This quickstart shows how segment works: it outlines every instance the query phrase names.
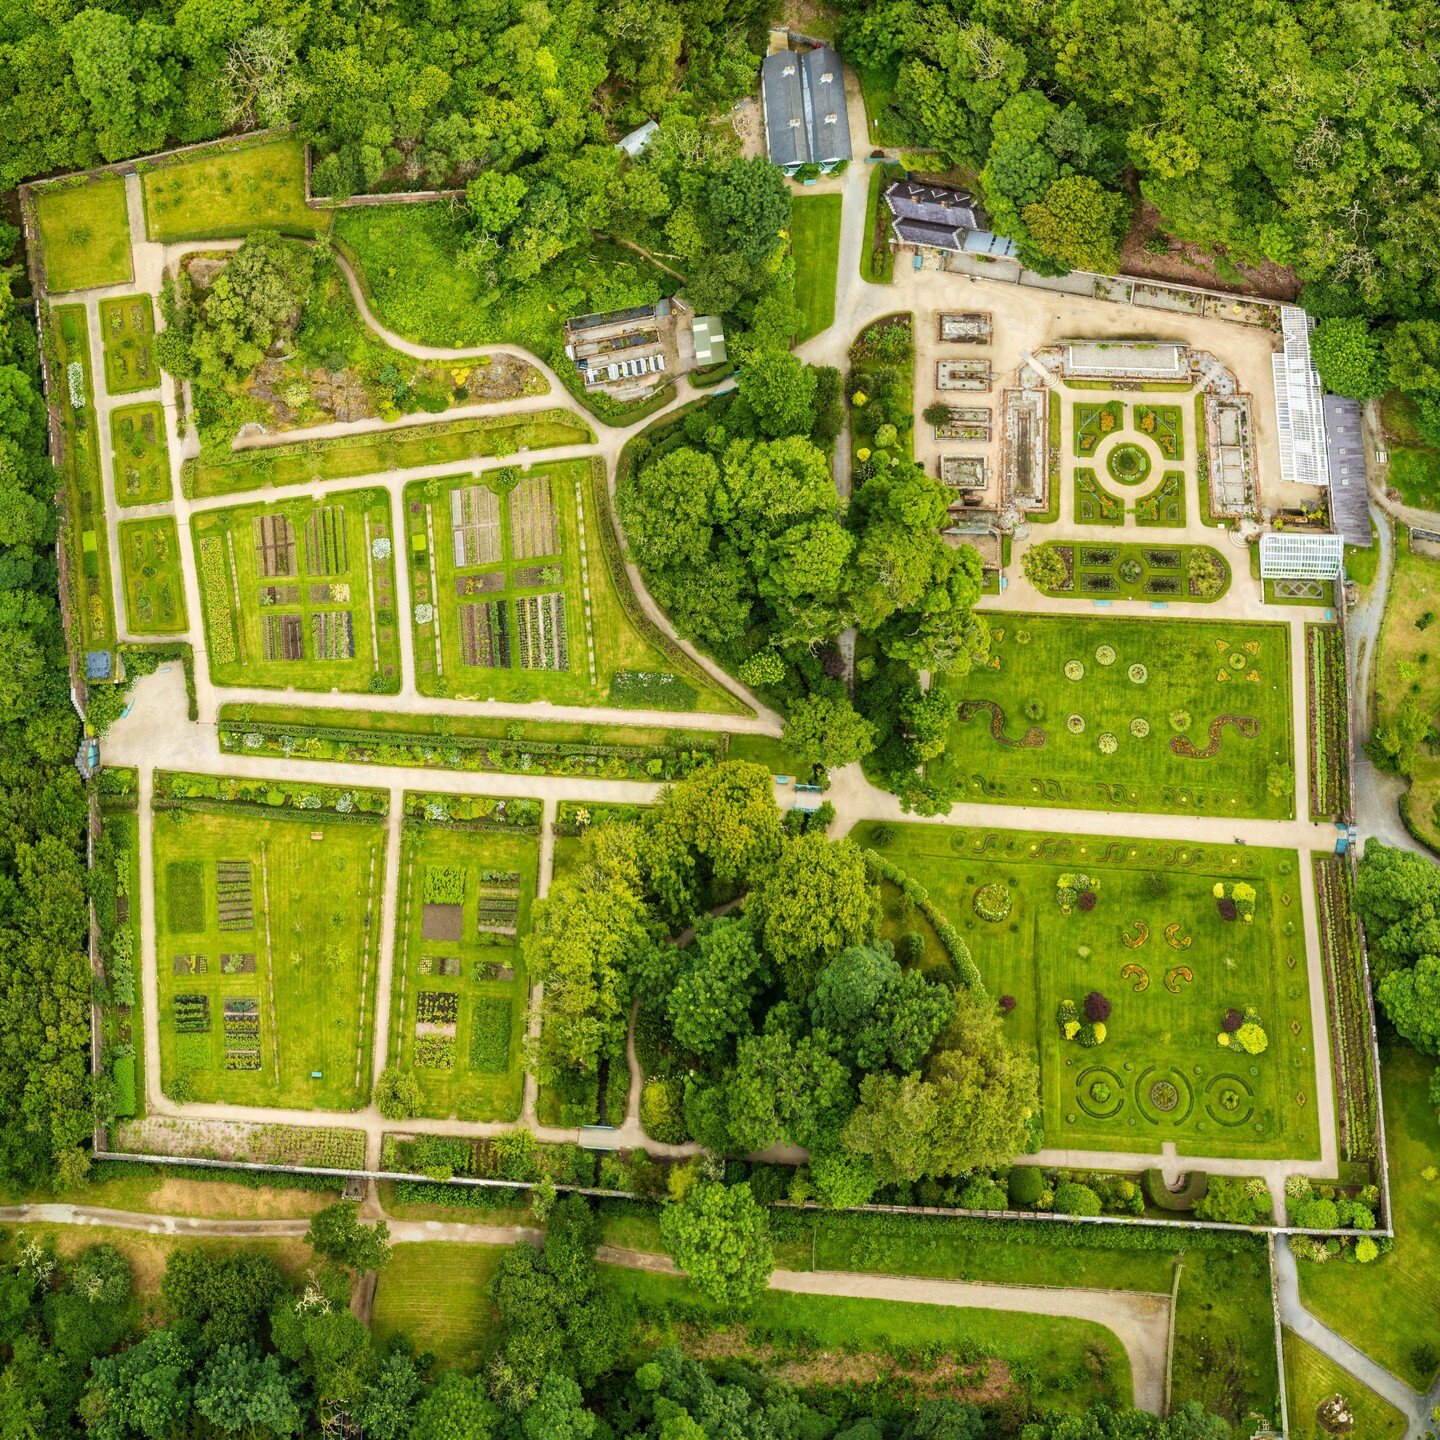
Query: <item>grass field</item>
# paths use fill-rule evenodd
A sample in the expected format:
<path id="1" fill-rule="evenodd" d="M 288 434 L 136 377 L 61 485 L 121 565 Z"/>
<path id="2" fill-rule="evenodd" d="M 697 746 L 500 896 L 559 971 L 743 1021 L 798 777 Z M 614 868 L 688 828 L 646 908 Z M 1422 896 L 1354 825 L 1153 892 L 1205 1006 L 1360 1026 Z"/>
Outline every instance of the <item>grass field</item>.
<path id="1" fill-rule="evenodd" d="M 1158 1153 L 1162 1141 L 1175 1141 L 1183 1153 L 1308 1159 L 1319 1155 L 1309 997 L 1296 855 L 1288 851 L 918 826 L 887 826 L 894 838 L 876 848 L 928 888 L 931 899 L 966 941 L 991 993 L 1017 998 L 1005 1024 L 1015 1042 L 1034 1047 L 1039 1059 L 1047 1143 L 1058 1146 Z M 1063 1038 L 1056 1016 L 1062 1000 L 1080 1001 L 1094 988 L 1114 1005 L 1103 1045 L 1088 1049 Z M 1254 1057 L 1217 1045 L 1222 1018 L 1229 1008 L 1255 1007 L 1270 1043 Z M 1256 889 L 1254 921 L 1223 920 L 1212 887 L 1242 880 Z M 1059 876 L 1088 874 L 1097 900 L 1092 910 L 1063 914 L 1057 899 Z M 1005 887 L 1012 908 L 999 922 L 984 921 L 974 908 L 976 891 L 991 883 Z M 915 923 L 901 914 L 892 891 L 887 929 L 897 937 Z M 874 845 L 875 826 L 866 822 L 853 833 L 861 845 Z M 929 935 L 925 964 L 939 963 L 944 953 Z"/>
<path id="2" fill-rule="evenodd" d="M 71 561 L 80 636 L 71 638 L 89 649 L 107 649 L 114 641 L 113 595 L 95 406 L 87 314 L 83 306 L 74 304 L 53 308 L 48 334 L 57 360 L 56 382 L 61 388 L 57 400 L 62 446 L 55 460 L 62 477 L 68 514 L 64 534 Z"/>
<path id="3" fill-rule="evenodd" d="M 125 283 L 132 278 L 129 229 L 124 184 L 118 177 L 107 176 L 87 182 L 42 187 L 34 197 L 42 247 L 45 284 L 50 293 Z"/>
<path id="4" fill-rule="evenodd" d="M 207 149 L 142 168 L 142 185 L 148 238 L 162 242 L 243 236 L 261 228 L 302 236 L 325 234 L 331 226 L 331 211 L 309 209 L 304 202 L 304 144 L 294 135 L 243 145 Z"/>
<path id="5" fill-rule="evenodd" d="M 412 466 L 458 463 L 485 457 L 593 442 L 593 432 L 571 412 L 559 409 L 521 417 L 474 417 L 383 432 L 371 432 L 322 441 L 306 441 L 241 451 L 225 451 L 186 462 L 182 483 L 191 498 L 218 496 L 319 479 L 340 479 L 371 475 Z"/>
<path id="6" fill-rule="evenodd" d="M 628 623 L 595 537 L 606 517 L 593 513 L 587 460 L 535 465 L 525 471 L 411 483 L 405 490 L 406 537 L 404 547 L 412 566 L 417 684 L 422 693 L 483 700 L 606 703 L 619 674 L 644 675 L 637 693 L 654 709 L 720 708 L 725 697 L 708 685 L 703 691 L 673 674 L 667 660 Z"/>
<path id="7" fill-rule="evenodd" d="M 152 519 L 126 521 L 120 524 L 118 534 L 128 630 L 135 634 L 173 634 L 186 632 L 188 624 L 180 565 L 178 534 L 174 517 L 165 516 Z"/>
<path id="8" fill-rule="evenodd" d="M 1390 450 L 1388 477 L 1390 486 L 1397 490 L 1404 504 L 1427 510 L 1440 510 L 1440 450 L 1428 448 Z"/>
<path id="9" fill-rule="evenodd" d="M 399 658 L 393 555 L 389 548 L 391 520 L 389 496 L 380 489 L 331 493 L 323 504 L 304 499 L 271 505 L 256 504 L 197 513 L 192 520 L 212 679 L 217 684 L 366 692 L 377 686 L 388 692 L 398 688 Z"/>
<path id="10" fill-rule="evenodd" d="M 113 409 L 110 419 L 112 454 L 117 503 L 122 507 L 166 502 L 171 498 L 172 489 L 163 412 L 160 405 L 154 401 Z"/>
<path id="11" fill-rule="evenodd" d="M 405 829 L 400 878 L 398 952 L 395 958 L 390 1054 L 393 1061 L 413 1070 L 425 1099 L 424 1114 L 464 1120 L 511 1120 L 520 1114 L 528 984 L 518 940 L 526 932 L 538 878 L 539 836 L 462 831 L 435 826 L 409 825 Z M 426 895 L 439 894 L 443 878 L 458 898 L 427 906 Z M 434 907 L 459 905 L 459 913 Z"/>
<path id="12" fill-rule="evenodd" d="M 1319 1405 L 1337 1394 L 1343 1397 L 1354 1418 L 1353 1434 L 1366 1440 L 1403 1440 L 1407 1430 L 1406 1417 L 1393 1406 L 1294 1333 L 1286 1329 L 1284 1344 L 1291 1440 L 1330 1440 L 1335 1431 L 1319 1423 L 1317 1412 Z"/>
<path id="13" fill-rule="evenodd" d="M 1374 663 L 1376 721 L 1380 726 L 1392 721 L 1405 700 L 1416 697 L 1427 715 L 1433 715 L 1440 704 L 1440 653 L 1428 631 L 1440 615 L 1440 560 L 1411 552 L 1406 528 L 1397 526 L 1390 588 Z M 1424 743 L 1418 745 L 1407 794 L 1402 801 L 1410 826 L 1425 843 L 1440 848 L 1440 758 Z"/>
<path id="14" fill-rule="evenodd" d="M 896 1352 L 957 1358 L 967 1364 L 990 1358 L 1025 1374 L 1027 1387 L 1041 1409 L 1080 1410 L 1099 1400 L 1129 1405 L 1133 1392 L 1128 1356 L 1112 1331 L 1096 1323 L 1065 1318 L 897 1302 L 766 1292 L 761 1294 L 745 1317 L 757 1358 L 770 1350 L 802 1388 L 834 1370 L 834 1352 L 892 1357 Z M 692 1352 L 706 1353 L 706 1333 L 724 1327 L 726 1355 L 751 1354 L 749 1338 L 733 1329 L 734 1310 L 706 1301 L 680 1277 L 603 1266 L 607 1283 L 642 1306 L 643 1323 L 637 1350 L 641 1355 L 673 1343 Z M 816 1364 L 813 1378 L 804 1375 L 807 1360 Z"/>
<path id="15" fill-rule="evenodd" d="M 1440 1269 L 1440 1180 L 1427 1180 L 1423 1173 L 1440 1159 L 1435 1112 L 1425 1093 L 1435 1061 L 1398 1047 L 1381 1069 L 1395 1242 L 1394 1251 L 1363 1267 L 1336 1261 L 1325 1265 L 1299 1262 L 1301 1298 L 1311 1312 L 1416 1390 L 1426 1391 L 1440 1372 L 1435 1364 L 1419 1365 L 1417 1351 L 1423 1345 L 1440 1348 L 1440 1292 L 1434 1280 Z"/>
<path id="16" fill-rule="evenodd" d="M 964 701 L 946 753 L 936 764 L 941 782 L 954 787 L 959 799 L 1111 810 L 1289 818 L 1295 805 L 1293 775 L 1279 797 L 1267 792 L 1269 767 L 1293 764 L 1289 629 L 1275 624 L 1022 615 L 989 612 L 992 658 L 962 682 Z M 1040 744 L 1022 742 L 1033 725 L 1044 735 Z M 1004 740 L 992 739 L 996 716 L 997 706 Z M 1196 756 L 1174 753 L 1182 738 Z M 1221 724 L 1226 715 L 1245 724 Z"/>
<path id="17" fill-rule="evenodd" d="M 101 301 L 100 307 L 106 388 L 110 396 L 153 389 L 160 384 L 159 368 L 153 354 L 154 326 L 153 304 L 148 293 Z"/>
<path id="18" fill-rule="evenodd" d="M 795 301 L 801 320 L 797 344 L 829 328 L 834 321 L 842 197 L 838 194 L 796 196 L 793 202 L 791 246 L 795 261 Z"/>
<path id="19" fill-rule="evenodd" d="M 433 1353 L 439 1369 L 458 1369 L 470 1374 L 478 1369 L 497 1317 L 486 1291 L 506 1248 L 436 1242 L 397 1244 L 387 1267 L 380 1273 L 372 1316 L 372 1335 L 382 1350 L 393 1337 L 404 1336 L 412 1342 L 416 1351 Z"/>
<path id="20" fill-rule="evenodd" d="M 381 824 L 239 815 L 216 809 L 157 813 L 154 820 L 155 885 L 162 1083 L 171 1096 L 176 1075 L 185 1075 L 195 1100 L 335 1110 L 357 1109 L 369 1100 L 381 886 L 384 878 L 385 829 Z M 185 1034 L 176 1029 L 181 1013 L 191 1016 Z M 176 1006 L 176 996 L 203 997 Z M 226 1000 L 236 1013 L 226 1019 Z"/>

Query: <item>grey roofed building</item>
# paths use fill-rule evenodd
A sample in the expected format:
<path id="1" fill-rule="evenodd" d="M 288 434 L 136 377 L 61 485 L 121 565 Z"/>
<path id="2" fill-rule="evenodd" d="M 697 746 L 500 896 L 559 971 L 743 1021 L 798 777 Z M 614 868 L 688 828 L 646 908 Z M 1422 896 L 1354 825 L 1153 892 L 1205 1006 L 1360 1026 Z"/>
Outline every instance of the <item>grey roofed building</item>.
<path id="1" fill-rule="evenodd" d="M 974 231 L 989 231 L 991 223 L 988 215 L 969 192 L 960 188 L 928 184 L 909 180 L 900 180 L 891 183 L 885 190 L 885 199 L 897 223 L 902 221 L 917 222 L 955 232 Z M 961 249 L 960 242 L 952 248 Z"/>
<path id="2" fill-rule="evenodd" d="M 616 144 L 616 148 L 633 158 L 638 156 L 648 145 L 654 133 L 658 128 L 658 123 L 652 118 L 626 135 Z"/>
<path id="3" fill-rule="evenodd" d="M 852 157 L 842 66 L 837 53 L 829 47 L 821 47 L 803 54 L 787 50 L 768 55 L 762 63 L 762 96 L 767 146 L 770 160 L 791 174 L 805 164 L 816 163 L 824 170 Z"/>
<path id="4" fill-rule="evenodd" d="M 957 228 L 917 219 L 897 218 L 894 223 L 894 231 L 903 243 L 957 251 L 963 249 L 965 232 Z"/>

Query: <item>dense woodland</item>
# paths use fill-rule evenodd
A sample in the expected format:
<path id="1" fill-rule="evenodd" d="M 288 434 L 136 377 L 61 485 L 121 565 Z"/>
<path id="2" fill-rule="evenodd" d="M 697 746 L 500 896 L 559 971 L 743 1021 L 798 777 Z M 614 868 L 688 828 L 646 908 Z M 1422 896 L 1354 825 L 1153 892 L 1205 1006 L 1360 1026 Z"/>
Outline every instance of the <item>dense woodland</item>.
<path id="1" fill-rule="evenodd" d="M 258 1249 L 211 1255 L 197 1246 L 172 1250 L 144 1326 L 129 1262 L 117 1247 L 102 1242 L 62 1261 L 50 1241 L 23 1233 L 9 1241 L 0 1271 L 0 1430 L 14 1440 L 162 1440 L 350 1434 L 382 1440 L 801 1440 L 979 1440 L 1020 1435 L 1023 1440 L 1230 1440 L 1230 1427 L 1189 1401 L 1168 1419 L 1103 1408 L 1047 1419 L 1019 1388 L 982 1407 L 946 1399 L 920 1400 L 897 1384 L 826 1386 L 800 1394 L 783 1381 L 731 1360 L 712 1373 L 674 1348 L 638 1347 L 637 1307 L 608 1286 L 594 1259 L 600 1226 L 583 1200 L 571 1198 L 554 1205 L 541 1250 L 519 1243 L 503 1255 L 489 1291 L 497 1319 L 480 1374 L 440 1369 L 401 1334 L 380 1347 L 347 1305 L 353 1275 L 385 1267 L 390 1257 L 385 1227 L 358 1224 L 355 1205 L 337 1204 L 315 1215 L 308 1236 L 317 1263 L 299 1287 Z"/>
<path id="2" fill-rule="evenodd" d="M 86 954 L 85 795 L 74 763 L 81 729 L 69 696 L 69 671 L 57 600 L 55 474 L 48 458 L 34 319 L 11 298 L 18 271 L 0 264 L 0 1117 L 0 1181 L 29 1187 L 57 1176 L 73 1179 L 83 1174 L 88 1159 L 79 1146 L 92 1131 L 91 1082 L 88 1073 L 90 977 Z M 0 225 L 0 250 L 7 259 L 17 238 L 14 229 Z"/>

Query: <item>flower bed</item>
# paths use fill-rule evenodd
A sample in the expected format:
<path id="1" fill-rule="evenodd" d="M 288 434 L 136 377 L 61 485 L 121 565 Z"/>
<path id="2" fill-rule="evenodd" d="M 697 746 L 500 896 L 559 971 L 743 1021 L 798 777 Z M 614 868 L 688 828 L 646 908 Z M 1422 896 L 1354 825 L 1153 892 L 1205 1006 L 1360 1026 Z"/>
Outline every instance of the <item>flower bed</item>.
<path id="1" fill-rule="evenodd" d="M 1370 1161 L 1376 1157 L 1376 1094 L 1371 1052 L 1371 1018 L 1365 999 L 1360 944 L 1352 908 L 1350 870 L 1344 861 L 1334 855 L 1320 855 L 1313 858 L 1336 1090 L 1339 1137 L 1345 1159 Z"/>
<path id="2" fill-rule="evenodd" d="M 325 813 L 327 819 L 361 820 L 382 817 L 388 812 L 388 796 L 385 791 L 351 787 L 338 787 L 305 782 L 273 780 L 247 780 L 231 776 L 212 776 L 162 770 L 155 773 L 154 802 L 155 809 L 202 808 L 215 803 L 240 806 L 250 812 L 267 814 L 296 811 Z"/>
<path id="3" fill-rule="evenodd" d="M 1306 626 L 1307 673 L 1309 678 L 1307 707 L 1310 760 L 1310 810 L 1312 819 L 1349 819 L 1349 738 L 1344 636 L 1338 625 L 1310 624 Z"/>
<path id="4" fill-rule="evenodd" d="M 1058 584 L 1044 584 L 1044 567 L 1036 571 L 1043 577 L 1036 587 L 1049 596 L 1076 595 L 1089 597 L 1143 599 L 1169 596 L 1209 602 L 1221 598 L 1228 590 L 1232 576 L 1228 560 L 1209 546 L 1190 545 L 1159 547 L 1130 543 L 1107 545 L 1070 545 L 1047 541 L 1036 550 L 1059 559 L 1065 577 Z"/>
<path id="5" fill-rule="evenodd" d="M 406 791 L 404 799 L 404 819 L 407 824 L 420 822 L 442 824 L 459 829 L 492 830 L 508 830 L 530 833 L 539 833 L 542 811 L 541 801 L 525 798 L 505 798 Z"/>

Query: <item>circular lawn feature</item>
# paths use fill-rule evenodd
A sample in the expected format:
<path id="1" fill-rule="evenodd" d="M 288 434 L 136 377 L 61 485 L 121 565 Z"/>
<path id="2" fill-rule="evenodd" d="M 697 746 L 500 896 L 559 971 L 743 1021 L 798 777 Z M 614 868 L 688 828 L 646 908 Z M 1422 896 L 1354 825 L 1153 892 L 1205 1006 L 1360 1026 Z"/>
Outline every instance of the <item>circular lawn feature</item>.
<path id="1" fill-rule="evenodd" d="M 1128 442 L 1123 442 L 1112 447 L 1105 461 L 1107 473 L 1117 483 L 1132 486 L 1141 484 L 1149 477 L 1152 466 L 1149 454 L 1140 445 Z"/>

